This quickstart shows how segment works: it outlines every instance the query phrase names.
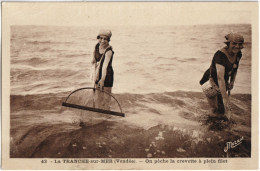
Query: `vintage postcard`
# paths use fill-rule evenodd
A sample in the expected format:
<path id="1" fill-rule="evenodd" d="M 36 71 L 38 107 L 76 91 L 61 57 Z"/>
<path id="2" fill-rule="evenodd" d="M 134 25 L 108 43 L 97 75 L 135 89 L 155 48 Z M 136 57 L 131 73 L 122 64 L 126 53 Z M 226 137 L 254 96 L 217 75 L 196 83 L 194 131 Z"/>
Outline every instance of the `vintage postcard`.
<path id="1" fill-rule="evenodd" d="M 177 169 L 226 169 L 257 169 L 259 165 L 258 152 L 258 66 L 259 61 L 258 18 L 258 2 L 2 2 L 2 169 L 53 169 L 73 170 L 130 169 L 162 170 Z"/>

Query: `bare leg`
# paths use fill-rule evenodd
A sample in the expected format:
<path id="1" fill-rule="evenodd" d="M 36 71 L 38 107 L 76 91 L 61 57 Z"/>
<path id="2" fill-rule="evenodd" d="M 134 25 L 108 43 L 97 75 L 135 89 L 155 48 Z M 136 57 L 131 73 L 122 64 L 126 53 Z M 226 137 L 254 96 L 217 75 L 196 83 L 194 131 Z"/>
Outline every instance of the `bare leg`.
<path id="1" fill-rule="evenodd" d="M 103 99 L 102 92 L 99 90 L 95 90 L 94 99 L 95 108 L 102 108 L 102 103 Z"/>
<path id="2" fill-rule="evenodd" d="M 217 97 L 217 107 L 218 105 L 217 109 L 217 113 L 220 114 L 224 114 L 225 113 L 225 109 L 222 96 L 220 93 Z"/>
<path id="3" fill-rule="evenodd" d="M 207 97 L 207 100 L 212 109 L 212 110 L 214 113 L 217 112 L 218 108 L 217 96 L 213 98 L 211 98 L 211 99 Z"/>
<path id="4" fill-rule="evenodd" d="M 207 100 L 209 104 L 212 108 L 212 111 L 215 113 L 220 114 L 224 114 L 225 112 L 225 110 L 222 97 L 220 93 L 219 95 L 216 96 L 216 97 L 209 99 L 211 98 L 207 98 Z"/>
<path id="5" fill-rule="evenodd" d="M 104 109 L 109 110 L 110 110 L 110 106 L 111 96 L 107 94 L 105 95 L 104 96 L 103 101 Z M 112 87 L 104 87 L 104 91 L 110 94 L 112 93 Z"/>

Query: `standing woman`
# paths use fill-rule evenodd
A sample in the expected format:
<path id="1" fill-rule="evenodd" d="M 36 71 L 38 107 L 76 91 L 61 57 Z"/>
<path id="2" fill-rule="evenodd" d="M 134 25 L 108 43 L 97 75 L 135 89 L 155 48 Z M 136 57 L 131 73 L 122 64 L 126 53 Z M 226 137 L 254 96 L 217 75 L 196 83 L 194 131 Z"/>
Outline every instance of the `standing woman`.
<path id="1" fill-rule="evenodd" d="M 104 91 L 108 93 L 112 93 L 112 90 L 114 78 L 114 73 L 112 65 L 114 50 L 113 52 L 112 46 L 109 45 L 110 39 L 112 35 L 111 31 L 109 30 L 101 30 L 97 36 L 98 42 L 95 47 L 93 55 L 92 64 L 96 66 L 95 73 L 96 71 L 95 78 L 95 86 L 96 88 L 100 88 L 101 91 L 96 91 L 95 95 L 96 95 L 95 99 L 96 103 L 96 107 L 101 108 L 109 109 L 110 97 L 109 95 L 105 95 Z"/>
<path id="2" fill-rule="evenodd" d="M 237 72 L 239 66 L 239 62 L 242 56 L 241 50 L 243 47 L 244 40 L 243 36 L 237 33 L 231 33 L 225 36 L 226 39 L 225 47 L 217 51 L 214 56 L 210 67 L 204 74 L 200 81 L 200 85 L 202 85 L 202 89 L 205 90 L 203 87 L 205 83 L 211 79 L 219 93 L 213 97 L 208 95 L 206 91 L 204 91 L 205 94 L 209 103 L 213 109 L 214 112 L 220 114 L 224 114 L 229 120 L 230 116 L 230 101 L 228 96 L 228 92 L 233 89 Z"/>

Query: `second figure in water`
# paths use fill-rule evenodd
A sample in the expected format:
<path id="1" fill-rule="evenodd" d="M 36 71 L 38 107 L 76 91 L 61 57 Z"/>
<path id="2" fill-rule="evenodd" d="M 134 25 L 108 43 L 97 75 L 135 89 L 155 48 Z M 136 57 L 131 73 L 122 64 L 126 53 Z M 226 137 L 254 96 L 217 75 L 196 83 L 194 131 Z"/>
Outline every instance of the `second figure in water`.
<path id="1" fill-rule="evenodd" d="M 230 102 L 228 95 L 233 88 L 240 60 L 242 58 L 242 54 L 241 50 L 243 47 L 244 40 L 243 36 L 237 33 L 231 33 L 225 36 L 226 40 L 225 42 L 226 46 L 216 52 L 212 60 L 210 68 L 205 72 L 200 82 L 201 86 L 209 80 L 209 79 L 213 79 L 214 83 L 219 89 L 220 93 L 213 97 L 207 98 L 209 103 L 213 109 L 214 112 L 220 114 L 225 114 L 226 118 L 230 118 L 231 111 Z"/>

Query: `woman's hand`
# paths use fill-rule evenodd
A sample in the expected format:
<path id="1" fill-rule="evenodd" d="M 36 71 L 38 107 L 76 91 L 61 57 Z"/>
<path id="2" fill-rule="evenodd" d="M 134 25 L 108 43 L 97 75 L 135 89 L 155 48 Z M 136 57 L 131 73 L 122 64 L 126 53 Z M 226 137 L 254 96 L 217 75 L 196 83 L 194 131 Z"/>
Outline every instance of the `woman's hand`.
<path id="1" fill-rule="evenodd" d="M 98 83 L 98 86 L 103 92 L 104 88 L 104 80 L 102 78 Z"/>
<path id="2" fill-rule="evenodd" d="M 102 71 L 102 76 L 99 82 L 98 83 L 98 88 L 99 86 L 102 91 L 104 90 L 104 83 L 106 78 L 107 70 L 108 65 L 110 60 L 112 56 L 112 51 L 107 51 L 105 55 L 104 64 L 103 62 Z"/>
<path id="3" fill-rule="evenodd" d="M 234 82 L 230 82 L 228 85 L 228 90 L 232 90 L 234 85 Z"/>
<path id="4" fill-rule="evenodd" d="M 91 63 L 93 66 L 96 62 L 96 60 L 93 56 Z"/>
<path id="5" fill-rule="evenodd" d="M 229 98 L 223 98 L 223 103 L 225 107 L 226 108 L 230 108 L 231 109 L 230 101 Z"/>

